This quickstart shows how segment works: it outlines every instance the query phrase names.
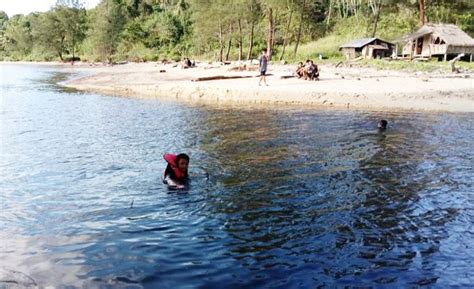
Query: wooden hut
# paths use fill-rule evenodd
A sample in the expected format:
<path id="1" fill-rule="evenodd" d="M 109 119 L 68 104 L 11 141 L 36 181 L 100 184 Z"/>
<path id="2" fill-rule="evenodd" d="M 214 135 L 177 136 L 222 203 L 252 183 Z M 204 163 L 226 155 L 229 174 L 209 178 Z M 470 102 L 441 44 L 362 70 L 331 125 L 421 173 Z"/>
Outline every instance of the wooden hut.
<path id="1" fill-rule="evenodd" d="M 471 62 L 474 51 L 474 39 L 455 25 L 451 24 L 426 24 L 417 31 L 401 38 L 395 42 L 404 43 L 402 51 L 402 56 L 406 56 L 412 58 L 420 58 L 443 57 L 445 61 L 449 58 L 462 53 L 469 55 Z"/>
<path id="2" fill-rule="evenodd" d="M 378 38 L 364 38 L 355 40 L 340 46 L 339 49 L 344 54 L 347 59 L 353 59 L 361 56 L 364 58 L 378 58 L 389 57 L 392 55 L 395 45 L 386 41 L 382 40 Z"/>

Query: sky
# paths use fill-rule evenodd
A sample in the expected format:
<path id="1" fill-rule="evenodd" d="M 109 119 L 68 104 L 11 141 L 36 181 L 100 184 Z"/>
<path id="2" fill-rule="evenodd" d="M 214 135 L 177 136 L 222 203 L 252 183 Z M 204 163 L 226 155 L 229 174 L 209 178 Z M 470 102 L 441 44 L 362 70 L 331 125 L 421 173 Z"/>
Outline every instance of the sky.
<path id="1" fill-rule="evenodd" d="M 16 14 L 28 14 L 32 12 L 43 12 L 48 10 L 56 4 L 56 0 L 0 0 L 0 10 L 5 11 L 8 15 L 10 17 Z M 96 6 L 101 0 L 82 0 L 86 8 L 92 8 Z"/>

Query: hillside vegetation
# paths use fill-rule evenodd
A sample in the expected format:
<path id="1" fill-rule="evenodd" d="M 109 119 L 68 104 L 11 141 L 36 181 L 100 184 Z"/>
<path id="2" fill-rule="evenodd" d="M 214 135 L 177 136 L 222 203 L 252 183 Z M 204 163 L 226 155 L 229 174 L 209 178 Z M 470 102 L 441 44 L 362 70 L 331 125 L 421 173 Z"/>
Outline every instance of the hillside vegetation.
<path id="1" fill-rule="evenodd" d="M 274 61 L 283 60 L 291 62 L 321 56 L 331 59 L 337 59 L 341 57 L 337 46 L 354 38 L 376 36 L 390 41 L 416 29 L 424 22 L 455 23 L 472 36 L 474 32 L 474 0 L 404 0 L 400 1 L 384 0 L 272 0 L 102 0 L 96 8 L 87 11 L 79 0 L 58 0 L 55 6 L 47 12 L 10 16 L 0 10 L 0 60 L 65 61 L 75 60 L 109 62 L 125 60 L 136 61 L 151 61 L 164 59 L 177 60 L 184 56 L 220 61 L 255 58 L 263 47 L 268 47 Z"/>

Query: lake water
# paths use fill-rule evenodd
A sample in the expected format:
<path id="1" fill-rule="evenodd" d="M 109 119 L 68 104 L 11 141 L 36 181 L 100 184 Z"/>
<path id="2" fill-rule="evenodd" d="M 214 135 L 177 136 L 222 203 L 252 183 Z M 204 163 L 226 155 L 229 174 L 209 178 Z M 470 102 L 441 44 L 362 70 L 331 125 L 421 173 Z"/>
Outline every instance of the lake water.
<path id="1" fill-rule="evenodd" d="M 0 288 L 22 288 L 36 285 L 69 288 L 329 288 L 337 286 L 374 287 L 474 287 L 474 201 L 473 178 L 474 114 L 386 112 L 253 108 L 240 109 L 199 107 L 155 100 L 136 100 L 77 92 L 59 87 L 56 83 L 79 74 L 69 68 L 1 64 L 0 139 Z M 191 187 L 185 191 L 169 191 L 160 181 L 165 164 L 161 155 L 166 152 L 187 152 L 191 157 Z M 380 117 L 389 119 L 389 130 L 378 132 L 375 125 Z"/>

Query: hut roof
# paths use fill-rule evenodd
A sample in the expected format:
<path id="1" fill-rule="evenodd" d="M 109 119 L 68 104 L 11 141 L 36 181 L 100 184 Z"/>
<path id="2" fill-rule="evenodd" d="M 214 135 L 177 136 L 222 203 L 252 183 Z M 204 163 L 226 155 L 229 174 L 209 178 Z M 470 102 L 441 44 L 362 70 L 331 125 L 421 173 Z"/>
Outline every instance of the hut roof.
<path id="1" fill-rule="evenodd" d="M 339 48 L 361 48 L 373 42 L 378 39 L 380 41 L 390 44 L 392 44 L 388 42 L 377 38 L 363 38 L 361 39 L 357 39 L 345 44 L 340 46 Z"/>
<path id="2" fill-rule="evenodd" d="M 453 24 L 426 24 L 416 32 L 406 35 L 397 40 L 397 42 L 412 40 L 428 34 L 432 34 L 433 33 L 443 39 L 447 44 L 455 46 L 474 46 L 474 39 L 469 36 L 468 34 L 463 31 L 457 26 Z"/>

